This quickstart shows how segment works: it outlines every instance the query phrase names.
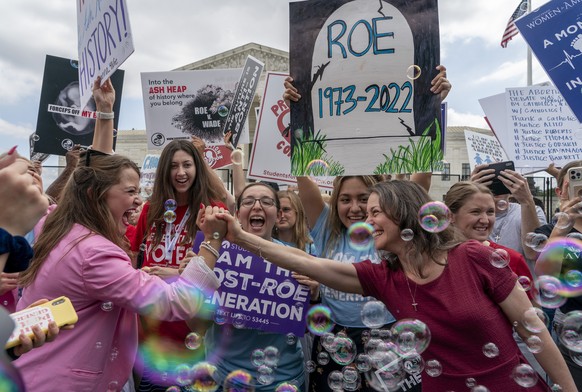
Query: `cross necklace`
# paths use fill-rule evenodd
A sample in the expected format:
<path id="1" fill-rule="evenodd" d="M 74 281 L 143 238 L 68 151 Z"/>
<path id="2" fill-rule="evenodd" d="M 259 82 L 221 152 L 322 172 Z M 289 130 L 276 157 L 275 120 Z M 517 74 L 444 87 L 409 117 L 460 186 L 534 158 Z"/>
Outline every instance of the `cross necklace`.
<path id="1" fill-rule="evenodd" d="M 406 283 L 408 288 L 408 290 L 412 299 L 412 303 L 411 304 L 414 309 L 414 311 L 418 311 L 417 310 L 418 303 L 417 303 L 415 298 L 417 289 L 418 287 L 418 285 L 415 281 L 415 286 L 414 295 L 412 292 L 409 282 L 409 278 L 404 273 Z"/>

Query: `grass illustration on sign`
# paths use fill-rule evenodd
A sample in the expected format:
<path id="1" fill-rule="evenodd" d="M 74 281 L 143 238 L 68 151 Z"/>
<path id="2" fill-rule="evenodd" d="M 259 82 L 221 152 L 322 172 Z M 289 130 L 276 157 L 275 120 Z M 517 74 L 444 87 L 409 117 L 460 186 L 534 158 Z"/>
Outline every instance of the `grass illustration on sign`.
<path id="1" fill-rule="evenodd" d="M 298 176 L 303 176 L 307 175 L 316 176 L 342 176 L 345 172 L 345 167 L 340 163 L 331 159 L 327 154 L 325 149 L 327 144 L 326 137 L 319 130 L 315 135 L 310 132 L 305 135 L 301 129 L 295 130 L 295 139 L 296 143 L 291 158 L 291 172 Z"/>
<path id="2" fill-rule="evenodd" d="M 409 138 L 410 145 L 405 146 L 401 145 L 396 151 L 390 147 L 390 155 L 383 154 L 386 160 L 376 167 L 373 174 L 407 173 L 422 172 L 442 171 L 444 166 L 442 161 L 444 156 L 443 150 L 441 148 L 441 131 L 439 122 L 435 119 L 425 130 L 419 140 L 415 142 L 412 138 Z M 434 140 L 429 136 L 431 129 L 434 126 L 436 136 Z"/>

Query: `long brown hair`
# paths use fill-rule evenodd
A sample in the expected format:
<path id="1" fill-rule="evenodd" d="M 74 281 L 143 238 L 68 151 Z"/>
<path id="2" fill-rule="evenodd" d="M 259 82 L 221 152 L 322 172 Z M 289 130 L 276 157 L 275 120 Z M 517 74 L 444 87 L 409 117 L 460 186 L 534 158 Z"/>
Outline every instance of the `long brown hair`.
<path id="1" fill-rule="evenodd" d="M 296 213 L 296 222 L 292 230 L 292 241 L 298 249 L 305 250 L 307 244 L 311 244 L 314 242 L 309 235 L 309 230 L 305 213 L 301 200 L 297 194 L 292 191 L 286 190 L 278 192 L 278 196 L 279 200 L 285 198 L 289 199 L 291 206 Z M 273 238 L 277 238 L 277 229 L 275 226 Z"/>
<path id="2" fill-rule="evenodd" d="M 330 258 L 332 257 L 331 253 L 340 239 L 348 230 L 339 218 L 338 209 L 337 205 L 342 185 L 346 180 L 353 179 L 357 179 L 363 182 L 364 185 L 369 188 L 378 182 L 374 176 L 344 176 L 342 177 L 335 177 L 333 184 L 333 189 L 329 203 L 330 211 L 326 223 L 326 229 L 330 231 L 330 236 L 325 246 L 323 254 L 326 257 Z"/>
<path id="3" fill-rule="evenodd" d="M 171 171 L 173 156 L 178 151 L 183 151 L 192 157 L 196 170 L 196 175 L 193 183 L 188 192 L 187 204 L 190 209 L 190 215 L 185 225 L 188 235 L 184 240 L 183 244 L 190 243 L 197 230 L 196 219 L 198 210 L 201 203 L 209 205 L 211 201 L 217 201 L 222 200 L 223 190 L 217 189 L 217 185 L 212 186 L 213 182 L 211 180 L 212 175 L 201 154 L 189 140 L 173 140 L 165 146 L 159 158 L 152 195 L 149 201 L 149 209 L 147 217 L 147 226 L 146 237 L 150 232 L 150 228 L 155 225 L 156 231 L 153 243 L 154 247 L 160 244 L 164 232 L 165 224 L 163 217 L 165 211 L 164 202 L 169 199 L 176 199 L 176 194 L 172 184 Z"/>
<path id="4" fill-rule="evenodd" d="M 418 217 L 418 213 L 422 206 L 432 201 L 425 189 L 413 182 L 405 180 L 394 180 L 387 182 L 381 182 L 371 187 L 371 192 L 378 194 L 381 209 L 401 230 L 410 229 L 414 232 L 414 237 L 407 245 L 420 255 L 427 254 L 432 261 L 442 265 L 438 260 L 439 255 L 459 244 L 462 240 L 456 233 L 455 229 L 451 226 L 440 232 L 434 233 L 426 231 L 421 227 Z M 419 277 L 425 277 L 424 272 L 425 265 L 424 259 L 415 257 L 410 260 L 412 267 Z M 402 269 L 401 261 L 390 257 L 389 262 L 391 267 L 395 269 Z"/>
<path id="5" fill-rule="evenodd" d="M 81 237 L 71 245 L 70 250 L 81 241 L 92 235 L 101 235 L 124 250 L 129 254 L 129 243 L 120 233 L 106 202 L 106 193 L 113 186 L 119 183 L 122 171 L 128 168 L 132 169 L 139 175 L 139 169 L 135 163 L 128 158 L 120 155 L 96 155 L 91 157 L 90 166 L 78 166 L 69 179 L 62 192 L 58 206 L 47 217 L 41 232 L 34 245 L 34 256 L 28 269 L 20 274 L 20 283 L 24 286 L 30 285 L 34 280 L 40 268 L 49 255 L 66 234 L 70 232 L 74 224 L 78 224 L 87 228 L 91 233 Z"/>

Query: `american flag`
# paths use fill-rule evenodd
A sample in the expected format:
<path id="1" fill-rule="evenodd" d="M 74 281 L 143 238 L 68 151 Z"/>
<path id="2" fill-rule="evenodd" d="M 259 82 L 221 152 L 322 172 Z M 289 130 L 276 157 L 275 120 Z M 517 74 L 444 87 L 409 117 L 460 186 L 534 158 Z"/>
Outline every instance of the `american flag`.
<path id="1" fill-rule="evenodd" d="M 503 34 L 501 42 L 501 47 L 506 48 L 508 43 L 512 38 L 518 34 L 518 30 L 514 23 L 514 21 L 526 13 L 528 8 L 528 4 L 529 0 L 522 0 L 518 6 L 513 13 L 510 18 Z"/>

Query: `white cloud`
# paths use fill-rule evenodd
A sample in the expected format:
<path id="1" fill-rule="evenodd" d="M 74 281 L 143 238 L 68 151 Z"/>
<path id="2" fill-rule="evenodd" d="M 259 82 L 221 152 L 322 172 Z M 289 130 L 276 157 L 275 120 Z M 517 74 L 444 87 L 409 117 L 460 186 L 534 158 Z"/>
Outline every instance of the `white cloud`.
<path id="1" fill-rule="evenodd" d="M 449 107 L 447 111 L 447 126 L 465 126 L 481 128 L 489 129 L 489 127 L 485 120 L 483 115 L 478 115 L 470 113 L 460 113 Z"/>
<path id="2" fill-rule="evenodd" d="M 33 126 L 29 124 L 21 125 L 14 124 L 4 120 L 4 119 L 0 118 L 0 135 L 9 136 L 16 139 L 23 139 L 27 140 L 30 134 L 34 132 Z"/>

